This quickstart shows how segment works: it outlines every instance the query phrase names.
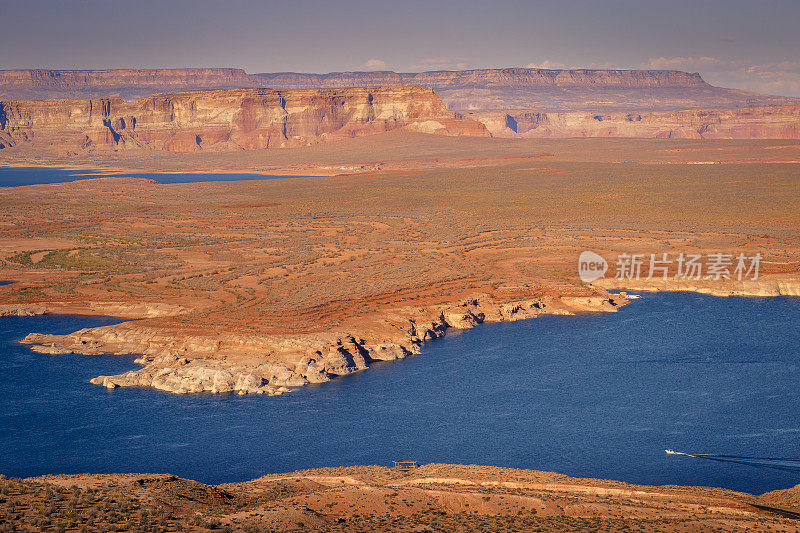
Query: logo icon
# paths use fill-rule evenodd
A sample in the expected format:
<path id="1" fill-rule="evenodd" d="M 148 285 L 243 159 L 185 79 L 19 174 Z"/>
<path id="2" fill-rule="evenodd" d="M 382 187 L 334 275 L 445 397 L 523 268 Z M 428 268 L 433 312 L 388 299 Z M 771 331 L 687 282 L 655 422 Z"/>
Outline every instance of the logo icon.
<path id="1" fill-rule="evenodd" d="M 591 251 L 585 251 L 580 254 L 578 264 L 578 270 L 581 281 L 588 283 L 592 282 L 603 277 L 608 269 L 608 263 L 603 257 L 596 253 Z"/>

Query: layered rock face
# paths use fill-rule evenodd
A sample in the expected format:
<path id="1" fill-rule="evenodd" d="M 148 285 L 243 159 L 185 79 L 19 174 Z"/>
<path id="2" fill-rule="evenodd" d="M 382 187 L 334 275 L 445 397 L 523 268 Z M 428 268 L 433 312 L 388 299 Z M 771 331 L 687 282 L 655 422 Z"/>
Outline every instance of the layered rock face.
<path id="1" fill-rule="evenodd" d="M 171 94 L 156 94 L 133 103 L 117 99 L 29 101 L 0 101 L 0 144 L 7 146 L 27 142 L 70 149 L 111 148 L 144 148 L 171 151 L 262 149 L 306 145 L 337 138 L 357 136 L 403 128 L 412 131 L 456 135 L 489 135 L 483 126 L 469 120 L 455 119 L 431 89 L 416 87 L 377 87 L 369 88 L 280 91 L 268 89 L 211 90 Z"/>
<path id="2" fill-rule="evenodd" d="M 538 108 L 550 111 L 584 109 L 674 109 L 685 108 L 800 104 L 798 99 L 762 95 L 712 86 L 705 82 L 699 74 L 676 71 L 636 70 L 557 70 L 526 68 L 509 68 L 459 71 L 439 71 L 415 73 L 375 72 L 353 72 L 321 74 L 274 73 L 258 75 L 271 87 L 280 88 L 349 87 L 363 85 L 418 85 L 433 87 L 451 110 L 523 109 Z"/>
<path id="3" fill-rule="evenodd" d="M 263 73 L 256 76 L 269 81 L 270 86 L 290 88 L 335 87 L 347 87 L 363 85 L 421 85 L 444 89 L 475 87 L 480 88 L 533 88 L 570 87 L 617 87 L 621 88 L 646 87 L 710 87 L 699 74 L 676 71 L 632 70 L 555 70 L 531 68 L 506 68 L 457 71 L 434 71 L 415 73 L 400 73 L 389 71 L 367 72 L 352 72 L 320 74 L 278 73 Z"/>
<path id="4" fill-rule="evenodd" d="M 119 97 L 129 99 L 137 99 L 159 92 L 172 92 L 203 89 L 243 88 L 264 86 L 258 78 L 247 74 L 244 70 L 232 68 L 188 68 L 186 69 L 130 69 L 108 70 L 50 70 L 40 69 L 0 71 L 0 98 L 19 99 L 90 98 Z"/>
<path id="5" fill-rule="evenodd" d="M 800 138 L 800 106 L 775 106 L 767 107 L 739 108 L 653 112 L 544 112 L 530 111 L 486 112 L 464 113 L 458 116 L 473 118 L 484 124 L 495 137 L 543 138 L 548 137 L 613 137 L 715 139 L 795 139 Z"/>
<path id="6" fill-rule="evenodd" d="M 698 74 L 674 71 L 638 70 L 557 70 L 526 68 L 507 68 L 458 71 L 436 71 L 416 73 L 378 72 L 349 72 L 322 74 L 290 73 L 248 74 L 238 69 L 92 70 L 86 71 L 32 70 L 0 71 L 0 98 L 14 99 L 85 98 L 117 97 L 125 99 L 137 99 L 153 93 L 218 88 L 268 87 L 278 89 L 345 88 L 369 86 L 424 86 L 434 88 L 448 107 L 455 110 L 520 109 L 540 108 L 550 111 L 584 109 L 670 109 L 767 105 L 800 105 L 800 99 L 765 95 L 715 87 L 708 84 Z"/>

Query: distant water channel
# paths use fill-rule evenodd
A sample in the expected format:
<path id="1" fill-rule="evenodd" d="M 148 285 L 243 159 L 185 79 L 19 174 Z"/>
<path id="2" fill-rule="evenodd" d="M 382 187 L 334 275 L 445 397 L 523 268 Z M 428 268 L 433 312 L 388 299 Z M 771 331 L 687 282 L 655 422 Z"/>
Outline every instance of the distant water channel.
<path id="1" fill-rule="evenodd" d="M 101 177 L 132 177 L 152 179 L 164 184 L 222 181 L 255 180 L 290 178 L 303 176 L 285 175 L 268 175 L 249 173 L 165 173 L 125 172 L 121 174 L 116 174 L 99 170 L 74 170 L 59 168 L 29 167 L 0 167 L 0 187 L 10 187 L 37 184 L 44 184 L 68 182 Z"/>
<path id="2" fill-rule="evenodd" d="M 800 484 L 800 474 L 666 455 L 663 450 L 800 458 L 800 298 L 721 298 L 685 293 L 646 295 L 615 314 L 543 317 L 522 322 L 483 325 L 473 331 L 451 334 L 427 345 L 421 356 L 373 365 L 370 370 L 278 397 L 222 395 L 175 395 L 147 389 L 105 389 L 87 383 L 93 376 L 135 369 L 132 356 L 39 355 L 16 342 L 31 331 L 65 333 L 81 328 L 114 323 L 112 318 L 64 316 L 0 318 L 0 473 L 13 476 L 90 472 L 167 472 L 209 483 L 245 480 L 269 473 L 332 465 L 387 464 L 394 459 L 493 465 L 556 471 L 574 476 L 617 479 L 635 483 L 711 485 L 757 493 Z"/>

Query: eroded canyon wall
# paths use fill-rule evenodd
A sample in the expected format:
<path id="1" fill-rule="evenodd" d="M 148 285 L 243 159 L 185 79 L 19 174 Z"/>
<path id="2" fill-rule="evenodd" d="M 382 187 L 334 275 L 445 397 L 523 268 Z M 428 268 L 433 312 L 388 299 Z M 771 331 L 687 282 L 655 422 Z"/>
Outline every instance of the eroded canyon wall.
<path id="1" fill-rule="evenodd" d="M 593 112 L 489 111 L 457 114 L 465 118 L 472 118 L 484 124 L 495 137 L 547 138 L 596 137 L 678 138 L 701 139 L 800 139 L 800 106 L 770 106 L 762 107 L 669 111 L 659 112 L 629 112 L 623 111 Z"/>
<path id="2" fill-rule="evenodd" d="M 484 126 L 474 121 L 454 118 L 432 89 L 417 87 L 375 87 L 365 88 L 279 91 L 270 89 L 211 90 L 168 94 L 156 94 L 132 103 L 116 99 L 26 101 L 0 101 L 0 148 L 26 143 L 33 145 L 64 149 L 139 148 L 172 151 L 263 149 L 306 145 L 339 138 L 365 135 L 397 129 L 449 135 L 489 135 Z"/>

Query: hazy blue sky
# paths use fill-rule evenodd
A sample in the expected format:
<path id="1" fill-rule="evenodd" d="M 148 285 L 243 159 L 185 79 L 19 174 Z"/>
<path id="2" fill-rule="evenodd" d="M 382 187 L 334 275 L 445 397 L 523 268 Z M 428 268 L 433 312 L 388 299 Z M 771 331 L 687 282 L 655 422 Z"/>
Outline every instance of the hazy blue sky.
<path id="1" fill-rule="evenodd" d="M 519 66 L 610 68 L 665 68 L 699 72 L 712 83 L 758 91 L 800 96 L 800 0 L 704 0 L 684 1 L 584 0 L 544 2 L 506 0 L 484 1 L 415 1 L 382 2 L 371 0 L 257 2 L 252 0 L 200 1 L 0 0 L 0 68 L 62 68 L 67 69 L 208 66 L 235 66 L 251 72 L 293 71 L 310 72 L 375 69 L 404 71 Z"/>

